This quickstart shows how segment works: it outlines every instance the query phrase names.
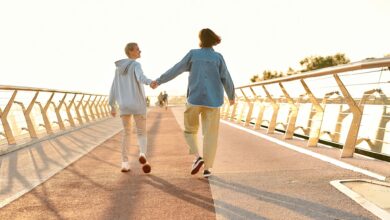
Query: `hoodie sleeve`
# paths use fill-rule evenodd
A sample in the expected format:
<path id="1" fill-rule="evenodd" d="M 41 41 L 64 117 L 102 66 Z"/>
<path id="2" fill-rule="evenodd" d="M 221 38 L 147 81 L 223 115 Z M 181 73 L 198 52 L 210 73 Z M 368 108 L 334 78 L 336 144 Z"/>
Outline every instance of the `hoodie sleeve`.
<path id="1" fill-rule="evenodd" d="M 115 92 L 116 94 L 115 83 L 115 78 L 114 76 L 114 80 L 113 80 L 109 95 L 109 105 L 110 105 L 112 110 L 115 109 L 116 96 Z"/>
<path id="2" fill-rule="evenodd" d="M 139 63 L 135 63 L 135 73 L 136 77 L 139 82 L 144 84 L 149 85 L 151 84 L 152 80 L 148 78 L 145 76 L 141 67 L 141 64 Z"/>

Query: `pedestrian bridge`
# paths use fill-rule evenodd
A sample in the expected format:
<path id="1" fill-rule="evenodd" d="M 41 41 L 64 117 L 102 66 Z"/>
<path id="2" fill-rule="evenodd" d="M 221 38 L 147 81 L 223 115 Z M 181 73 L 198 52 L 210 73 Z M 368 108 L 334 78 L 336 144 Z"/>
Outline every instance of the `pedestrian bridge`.
<path id="1" fill-rule="evenodd" d="M 189 155 L 183 136 L 183 117 L 184 105 L 169 106 L 168 110 L 152 106 L 148 110 L 148 155 L 153 171 L 149 174 L 143 174 L 137 160 L 138 150 L 134 136 L 129 150 L 131 161 L 131 173 L 120 173 L 120 160 L 121 124 L 119 118 L 110 118 L 107 103 L 107 96 L 70 91 L 9 86 L 0 86 L 0 219 L 381 219 L 390 219 L 390 187 L 388 182 L 390 175 L 390 127 L 389 123 L 390 59 L 374 59 L 237 87 L 237 104 L 230 106 L 226 103 L 221 109 L 221 119 L 218 149 L 212 177 L 205 179 L 200 175 L 190 176 L 190 169 L 193 158 Z"/>

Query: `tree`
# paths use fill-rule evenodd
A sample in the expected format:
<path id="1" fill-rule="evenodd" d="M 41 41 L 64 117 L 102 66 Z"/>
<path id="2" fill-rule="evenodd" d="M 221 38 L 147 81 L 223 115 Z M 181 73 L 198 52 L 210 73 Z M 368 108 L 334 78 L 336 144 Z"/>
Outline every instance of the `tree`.
<path id="1" fill-rule="evenodd" d="M 250 81 L 253 83 L 260 81 L 261 81 L 261 80 L 258 74 L 255 75 L 250 78 Z"/>
<path id="2" fill-rule="evenodd" d="M 266 80 L 276 78 L 281 77 L 283 76 L 283 72 L 274 71 L 266 70 L 264 71 L 263 72 L 263 80 Z"/>
<path id="3" fill-rule="evenodd" d="M 300 61 L 300 64 L 305 67 L 302 71 L 303 72 L 319 69 L 332 66 L 337 66 L 337 65 L 349 63 L 351 61 L 344 55 L 346 54 L 338 53 L 333 56 L 328 56 L 324 57 L 320 56 L 313 56 L 307 57 Z"/>
<path id="4" fill-rule="evenodd" d="M 286 73 L 287 76 L 293 75 L 298 73 L 300 72 L 296 71 L 290 67 L 289 68 Z"/>
<path id="5" fill-rule="evenodd" d="M 263 78 L 260 78 L 258 73 L 250 78 L 251 83 L 257 82 L 262 80 L 266 80 L 280 77 L 284 76 L 288 75 L 287 76 L 300 73 L 323 68 L 342 64 L 346 64 L 350 62 L 350 60 L 342 53 L 337 53 L 336 55 L 323 57 L 321 56 L 313 56 L 307 57 L 300 61 L 300 64 L 305 68 L 300 71 L 293 70 L 290 66 L 286 73 L 275 71 L 267 70 L 263 71 Z M 386 55 L 384 56 L 390 56 L 390 54 Z"/>

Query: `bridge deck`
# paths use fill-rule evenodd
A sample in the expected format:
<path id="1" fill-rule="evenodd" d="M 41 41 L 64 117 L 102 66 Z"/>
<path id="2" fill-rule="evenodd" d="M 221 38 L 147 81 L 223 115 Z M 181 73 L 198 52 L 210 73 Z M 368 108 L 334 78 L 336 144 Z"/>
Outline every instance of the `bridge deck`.
<path id="1" fill-rule="evenodd" d="M 207 180 L 198 175 L 192 177 L 189 173 L 193 157 L 189 155 L 182 133 L 182 107 L 175 107 L 168 110 L 153 107 L 148 114 L 148 135 L 149 157 L 152 167 L 151 174 L 143 174 L 137 161 L 138 151 L 134 137 L 129 151 L 131 162 L 131 173 L 120 173 L 120 154 L 119 147 L 121 139 L 119 119 L 109 119 L 71 132 L 60 137 L 45 141 L 9 154 L 1 156 L 0 171 L 1 178 L 0 211 L 0 219 L 376 219 L 378 218 L 329 184 L 331 180 L 360 178 L 369 179 L 373 178 L 358 172 L 351 171 L 302 153 L 283 147 L 271 140 L 267 140 L 221 122 L 218 151 L 212 177 Z M 384 162 L 357 156 L 342 161 L 384 176 L 390 176 L 390 164 Z M 303 147 L 305 142 L 298 139 L 288 141 L 302 149 L 309 150 L 339 160 L 339 150 L 322 147 L 310 149 Z M 276 140 L 281 140 L 281 134 L 274 134 L 270 136 Z M 255 132 L 262 134 L 262 130 Z M 42 184 L 35 186 L 45 180 Z"/>

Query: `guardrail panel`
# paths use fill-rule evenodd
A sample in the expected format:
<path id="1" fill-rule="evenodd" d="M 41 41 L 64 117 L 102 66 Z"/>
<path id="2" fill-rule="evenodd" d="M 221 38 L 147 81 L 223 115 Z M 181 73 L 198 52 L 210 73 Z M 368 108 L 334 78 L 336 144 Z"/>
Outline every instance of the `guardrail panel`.
<path id="1" fill-rule="evenodd" d="M 91 97 L 100 97 L 98 102 L 91 102 L 85 101 L 85 107 L 90 111 L 89 115 L 97 120 L 100 120 L 110 116 L 104 109 L 107 109 L 107 96 L 68 91 L 64 91 L 47 89 L 23 87 L 5 86 L 0 85 L 0 154 L 4 154 L 17 148 L 18 145 L 27 143 L 40 138 L 84 124 L 83 117 L 89 119 L 89 117 L 83 114 L 82 107 L 82 99 L 84 96 Z"/>
<path id="2" fill-rule="evenodd" d="M 319 139 L 337 143 L 343 145 L 342 157 L 351 157 L 357 148 L 390 156 L 390 99 L 390 58 L 384 58 L 363 61 L 327 68 L 286 77 L 268 80 L 237 87 L 236 91 L 245 91 L 246 97 L 237 98 L 238 114 L 229 109 L 230 118 L 235 117 L 237 122 L 245 120 L 244 125 L 253 124 L 254 129 L 260 129 L 260 125 L 268 127 L 269 134 L 275 129 L 286 130 L 285 138 L 292 137 L 293 134 L 300 134 L 309 137 L 308 146 L 316 146 Z M 242 111 L 241 107 L 245 102 L 248 107 L 248 99 L 253 102 L 252 111 L 248 117 L 249 109 Z M 247 117 L 240 118 L 240 111 Z M 249 99 L 248 94 L 253 94 Z"/>

